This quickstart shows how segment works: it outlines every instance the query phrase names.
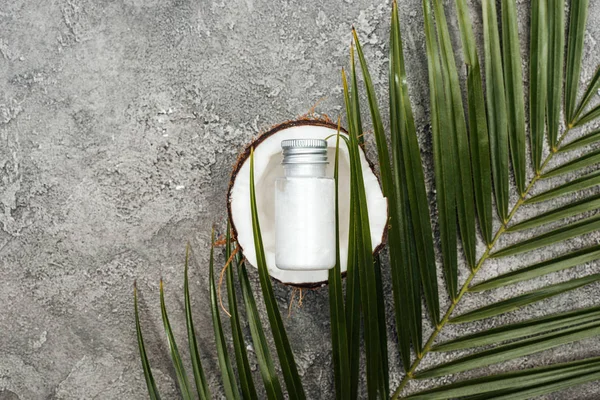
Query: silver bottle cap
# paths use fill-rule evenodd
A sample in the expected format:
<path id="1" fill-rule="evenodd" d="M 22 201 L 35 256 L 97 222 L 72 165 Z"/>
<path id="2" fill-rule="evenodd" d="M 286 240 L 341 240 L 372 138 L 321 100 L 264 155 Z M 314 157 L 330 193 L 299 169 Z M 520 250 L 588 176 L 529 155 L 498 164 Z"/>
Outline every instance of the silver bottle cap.
<path id="1" fill-rule="evenodd" d="M 283 159 L 282 164 L 296 164 L 300 163 L 319 164 L 327 164 L 327 141 L 320 139 L 288 139 L 282 141 L 281 145 L 283 153 Z"/>

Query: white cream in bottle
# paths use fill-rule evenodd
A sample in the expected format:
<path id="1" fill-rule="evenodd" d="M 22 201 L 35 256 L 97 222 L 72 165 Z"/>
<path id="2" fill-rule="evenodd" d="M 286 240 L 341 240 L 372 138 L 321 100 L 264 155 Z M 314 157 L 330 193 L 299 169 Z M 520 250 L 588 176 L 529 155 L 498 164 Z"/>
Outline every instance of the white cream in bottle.
<path id="1" fill-rule="evenodd" d="M 276 256 L 275 261 L 277 268 L 287 270 L 323 270 L 333 268 L 335 264 L 335 183 L 333 178 L 326 176 L 327 156 L 327 141 L 318 139 L 292 139 L 282 141 L 284 177 L 278 178 L 275 187 L 275 216 Z"/>

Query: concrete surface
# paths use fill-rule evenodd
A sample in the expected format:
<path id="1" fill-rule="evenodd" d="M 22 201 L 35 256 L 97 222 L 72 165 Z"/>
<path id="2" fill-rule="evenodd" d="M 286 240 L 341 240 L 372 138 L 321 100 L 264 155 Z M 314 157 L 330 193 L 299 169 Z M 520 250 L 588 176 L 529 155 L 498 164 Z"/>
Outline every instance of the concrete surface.
<path id="1" fill-rule="evenodd" d="M 159 312 L 158 283 L 161 276 L 165 279 L 168 308 L 182 349 L 186 349 L 182 294 L 185 241 L 193 243 L 196 262 L 192 272 L 196 325 L 208 378 L 216 398 L 222 395 L 208 307 L 207 259 L 211 224 L 224 227 L 225 197 L 230 168 L 242 146 L 271 125 L 303 114 L 321 98 L 317 111 L 335 117 L 342 112 L 340 67 L 346 65 L 352 23 L 359 30 L 383 104 L 387 71 L 387 43 L 390 3 L 361 0 L 331 1 L 270 1 L 100 0 L 0 1 L 0 341 L 0 399 L 143 399 L 147 396 L 136 344 L 132 303 L 132 281 L 138 279 L 143 327 L 155 376 L 166 399 L 178 397 Z M 309 398 L 333 398 L 326 289 L 305 293 L 303 304 L 286 322 Z M 400 7 L 411 90 L 429 178 L 432 171 L 427 122 L 428 105 L 421 6 L 419 0 L 403 0 Z M 441 340 L 474 329 L 584 305 L 598 304 L 600 284 L 470 327 L 448 327 Z M 592 339 L 472 373 L 479 374 L 600 354 L 600 339 Z M 570 277 L 599 270 L 595 263 L 506 290 L 466 298 L 459 311 Z M 600 60 L 600 1 L 592 0 L 584 61 L 583 80 L 589 80 Z M 594 241 L 600 237 L 595 233 L 529 256 L 485 265 L 481 278 Z M 600 397 L 600 384 L 593 383 L 546 398 L 592 399 Z M 291 289 L 276 287 L 283 313 L 291 297 Z M 527 33 L 527 1 L 519 1 L 521 29 Z M 394 342 L 390 340 L 391 364 L 398 365 Z M 474 11 L 476 33 L 481 34 L 480 11 Z M 458 38 L 456 18 L 450 17 L 455 42 Z M 517 219 L 532 215 L 535 207 L 519 212 Z M 432 355 L 424 364 L 442 361 L 445 357 Z M 401 376 L 395 366 L 391 383 L 397 384 Z M 250 272 L 256 286 L 256 272 Z"/>

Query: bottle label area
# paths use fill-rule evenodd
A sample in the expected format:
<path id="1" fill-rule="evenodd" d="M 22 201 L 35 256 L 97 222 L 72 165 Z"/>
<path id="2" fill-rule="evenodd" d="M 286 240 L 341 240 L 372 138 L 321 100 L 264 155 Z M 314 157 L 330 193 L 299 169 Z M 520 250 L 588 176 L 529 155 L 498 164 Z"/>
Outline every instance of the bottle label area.
<path id="1" fill-rule="evenodd" d="M 332 178 L 291 178 L 279 178 L 276 182 L 275 198 L 276 240 L 276 266 L 281 269 L 304 270 L 322 270 L 332 268 L 335 264 L 335 184 Z"/>

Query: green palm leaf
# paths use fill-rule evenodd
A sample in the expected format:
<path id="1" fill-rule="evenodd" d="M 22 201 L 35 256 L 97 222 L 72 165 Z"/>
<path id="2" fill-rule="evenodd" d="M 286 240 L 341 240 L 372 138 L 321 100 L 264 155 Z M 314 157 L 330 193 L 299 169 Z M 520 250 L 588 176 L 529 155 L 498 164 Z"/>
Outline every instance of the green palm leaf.
<path id="1" fill-rule="evenodd" d="M 564 56 L 565 38 L 565 0 L 557 0 L 548 5 L 547 9 L 548 17 L 548 66 L 547 79 L 548 85 L 547 96 L 548 142 L 551 149 L 556 150 L 558 142 L 560 123 L 561 102 L 563 82 Z"/>
<path id="2" fill-rule="evenodd" d="M 596 195 L 588 198 L 583 199 L 543 213 L 511 226 L 506 230 L 509 232 L 514 232 L 535 227 L 553 222 L 576 215 L 600 208 L 600 195 Z"/>
<path id="3" fill-rule="evenodd" d="M 145 348 L 141 327 L 138 309 L 138 305 L 137 286 L 134 281 L 134 307 L 136 327 L 137 340 L 145 379 L 147 386 L 149 396 L 151 400 L 160 400 L 160 396 L 154 380 L 150 365 Z"/>
<path id="4" fill-rule="evenodd" d="M 397 227 L 400 235 L 396 243 L 393 238 L 388 238 L 389 248 L 395 247 L 400 251 L 403 275 L 397 284 L 401 288 L 400 292 L 404 297 L 399 308 L 404 311 L 402 317 L 403 324 L 397 325 L 398 332 L 408 330 L 415 352 L 421 354 L 422 340 L 421 281 L 417 256 L 417 247 L 411 218 L 406 169 L 406 161 L 403 153 L 402 142 L 403 134 L 413 136 L 415 127 L 409 100 L 402 49 L 402 41 L 399 25 L 397 4 L 394 0 L 392 7 L 390 41 L 389 100 L 390 110 L 390 130 L 392 153 L 393 187 L 397 204 L 395 208 L 397 213 L 391 213 L 391 223 Z M 406 333 L 398 333 L 404 370 L 408 370 L 410 363 L 410 348 L 407 344 Z"/>
<path id="5" fill-rule="evenodd" d="M 225 252 L 227 262 L 230 264 L 225 268 L 228 303 L 231 315 L 230 318 L 237 369 L 243 396 L 244 399 L 259 399 L 252 378 L 252 373 L 249 362 L 243 333 L 241 327 L 240 316 L 238 311 L 237 298 L 235 291 L 232 253 L 231 234 L 231 229 L 229 219 L 227 225 Z"/>
<path id="6" fill-rule="evenodd" d="M 247 274 L 246 267 L 239 256 L 237 262 L 239 279 L 246 308 L 246 312 L 252 338 L 261 376 L 264 384 L 267 397 L 270 400 L 280 400 L 285 398 L 277 375 L 274 366 L 274 362 L 271 356 L 267 341 L 260 318 L 257 305 L 253 294 Z"/>
<path id="7" fill-rule="evenodd" d="M 442 137 L 443 130 L 450 126 L 450 117 L 447 105 L 449 100 L 450 90 L 448 85 L 444 86 L 439 54 L 434 29 L 429 0 L 423 0 L 423 6 L 425 22 L 426 48 L 428 62 L 431 116 L 433 140 L 434 164 L 434 169 L 437 192 L 437 201 L 439 217 L 439 231 L 441 243 L 444 273 L 449 294 L 452 299 L 456 298 L 458 285 L 457 281 L 458 267 L 457 263 L 456 212 L 456 203 L 455 190 L 457 186 L 455 179 L 457 173 L 455 169 L 456 151 L 452 129 L 449 135 Z"/>
<path id="8" fill-rule="evenodd" d="M 600 184 L 600 172 L 595 172 L 577 179 L 570 181 L 534 196 L 526 200 L 523 204 L 531 204 L 549 200 L 568 194 L 576 192 L 590 188 Z"/>
<path id="9" fill-rule="evenodd" d="M 509 141 L 511 157 L 517 189 L 522 196 L 526 189 L 526 167 L 525 142 L 526 138 L 525 129 L 525 112 L 523 88 L 523 76 L 521 64 L 520 45 L 518 31 L 518 23 L 516 9 L 516 4 L 514 0 L 502 0 L 502 52 L 504 63 L 504 72 L 507 112 Z"/>
<path id="10" fill-rule="evenodd" d="M 405 174 L 409 208 L 409 218 L 412 223 L 412 233 L 414 238 L 415 252 L 424 293 L 430 317 L 436 325 L 439 320 L 439 297 L 437 283 L 434 247 L 427 195 L 423 170 L 415 123 L 409 96 L 403 55 L 402 42 L 397 22 L 393 21 L 393 34 L 395 38 L 391 66 L 396 87 L 394 91 L 395 99 L 399 112 L 395 115 L 398 122 L 399 140 L 397 144 L 402 154 L 400 158 L 404 165 L 404 171 L 411 171 Z M 397 13 L 393 13 L 393 18 L 397 18 Z M 414 279 L 416 274 L 412 274 Z"/>
<path id="11" fill-rule="evenodd" d="M 358 392 L 360 357 L 360 291 L 359 280 L 356 223 L 356 202 L 351 200 L 356 198 L 356 186 L 351 183 L 350 188 L 350 200 L 348 249 L 347 270 L 346 287 L 346 300 L 345 304 L 349 358 L 350 360 L 350 398 L 357 398 Z M 347 98 L 347 89 L 345 89 L 344 94 L 347 115 L 350 115 L 350 102 Z M 347 88 L 346 74 L 342 68 L 342 79 Z M 355 122 L 349 117 L 347 122 L 350 126 Z M 347 147 L 350 149 L 348 142 Z"/>
<path id="12" fill-rule="evenodd" d="M 503 133 L 507 127 L 510 110 L 505 108 L 515 106 L 515 101 L 506 99 L 499 92 L 505 88 L 504 79 L 511 90 L 519 78 L 515 78 L 513 58 L 518 59 L 518 49 L 512 58 L 508 56 L 511 42 L 518 44 L 517 29 L 510 25 L 516 15 L 513 5 L 507 2 L 503 5 L 503 28 L 505 56 L 503 68 L 499 50 L 498 29 L 494 3 L 490 1 L 482 1 L 485 58 L 486 62 L 488 116 L 490 125 L 489 132 L 496 201 L 501 221 L 507 225 L 526 200 L 526 196 L 540 178 L 544 167 L 549 163 L 564 137 L 549 133 L 549 144 L 553 144 L 551 153 L 542 161 L 543 138 L 545 133 L 546 111 L 549 106 L 549 129 L 556 131 L 560 100 L 560 82 L 549 81 L 548 76 L 555 77 L 561 74 L 560 44 L 561 40 L 562 10 L 553 9 L 548 16 L 547 3 L 534 2 L 532 52 L 539 60 L 532 60 L 531 65 L 541 66 L 530 72 L 541 88 L 528 90 L 532 96 L 532 118 L 537 118 L 537 123 L 533 123 L 533 161 L 537 174 L 521 193 L 521 198 L 509 213 L 508 208 L 508 177 L 507 153 Z M 433 341 L 445 324 L 451 321 L 450 315 L 464 294 L 468 292 L 470 283 L 488 258 L 505 256 L 531 250 L 587 233 L 598 228 L 594 219 L 590 219 L 557 229 L 494 252 L 491 248 L 503 234 L 509 230 L 506 226 L 501 227 L 491 241 L 486 240 L 490 245 L 477 263 L 471 274 L 424 347 L 423 355 L 432 350 Z M 558 210 L 526 223 L 546 223 L 595 208 L 588 202 L 583 202 L 563 210 Z M 473 51 L 468 46 L 468 29 L 464 29 L 466 5 L 459 0 L 457 4 L 463 49 L 467 64 L 472 60 Z M 392 397 L 397 398 L 407 383 L 415 376 L 419 376 L 416 370 L 422 358 L 419 354 Z M 528 279 L 528 275 L 541 274 L 553 268 L 565 268 L 567 263 L 541 265 L 535 270 L 529 270 L 515 278 L 521 280 Z M 536 199 L 540 201 L 547 196 L 554 196 L 574 191 L 592 183 L 588 180 L 577 185 L 561 187 Z M 435 66 L 436 52 L 429 51 L 432 42 L 428 35 L 427 25 L 431 23 L 425 8 L 426 39 L 428 46 L 428 60 L 431 81 L 431 66 Z M 554 48 L 549 52 L 546 34 L 549 30 L 553 36 L 551 44 Z M 443 27 L 445 21 L 438 17 L 439 11 L 436 15 L 436 23 Z M 438 183 L 436 193 L 439 197 L 440 188 Z M 501 308 L 511 304 L 497 304 Z M 526 300 L 518 297 L 517 302 Z M 583 282 L 579 281 L 571 284 L 576 285 Z M 442 87 L 446 94 L 448 88 Z M 433 104 L 432 114 L 436 111 Z M 580 162 L 576 167 L 582 166 Z"/>
<path id="13" fill-rule="evenodd" d="M 504 391 L 501 393 L 494 393 L 494 397 L 478 397 L 478 399 L 486 400 L 490 399 L 499 400 L 525 400 L 562 390 L 575 386 L 600 379 L 600 372 L 592 372 L 583 374 L 573 377 L 522 390 L 515 391 L 511 390 Z"/>
<path id="14" fill-rule="evenodd" d="M 511 324 L 460 337 L 456 339 L 445 342 L 432 347 L 432 351 L 441 352 L 460 350 L 484 346 L 497 344 L 511 340 L 524 338 L 530 336 L 570 327 L 576 325 L 600 320 L 600 307 L 592 307 L 590 308 L 562 313 Z"/>
<path id="15" fill-rule="evenodd" d="M 403 155 L 405 162 L 405 169 L 412 172 L 407 175 L 408 195 L 415 238 L 415 245 L 417 252 L 417 258 L 420 268 L 420 273 L 430 316 L 434 323 L 439 322 L 439 299 L 435 267 L 432 232 L 426 193 L 420 155 L 416 134 L 416 129 L 407 122 L 405 131 L 401 133 Z M 404 110 L 404 118 L 408 113 L 405 105 Z M 402 102 L 408 101 L 408 97 L 403 97 Z"/>
<path id="16" fill-rule="evenodd" d="M 568 42 L 568 49 L 566 65 L 565 104 L 565 116 L 570 127 L 574 122 L 577 99 L 577 93 L 579 84 L 585 31 L 588 13 L 589 0 L 577 0 L 571 2 Z"/>
<path id="17" fill-rule="evenodd" d="M 562 146 L 558 151 L 561 152 L 565 152 L 577 149 L 600 141 L 600 130 L 594 130 L 588 134 L 577 139 Z"/>
<path id="18" fill-rule="evenodd" d="M 205 375 L 203 370 L 198 348 L 193 321 L 189 288 L 188 271 L 190 247 L 188 243 L 186 247 L 185 265 L 184 276 L 184 296 L 185 304 L 186 324 L 188 336 L 188 341 L 190 352 L 195 383 L 196 385 L 198 397 L 202 400 L 207 400 L 211 398 L 211 395 Z"/>
<path id="19" fill-rule="evenodd" d="M 259 274 L 259 278 L 271 329 L 273 336 L 288 393 L 291 399 L 306 399 L 305 395 L 291 348 L 276 301 L 267 267 L 261 234 L 260 225 L 256 202 L 254 178 L 254 152 L 252 148 L 250 156 L 250 198 L 255 249 L 257 256 L 257 261 Z"/>
<path id="20" fill-rule="evenodd" d="M 332 345 L 336 394 L 336 399 L 340 400 L 350 398 L 350 363 L 348 351 L 347 327 L 345 315 L 344 302 L 340 264 L 341 264 L 340 255 L 339 239 L 340 235 L 339 218 L 339 126 L 336 145 L 334 171 L 335 187 L 336 258 L 336 263 L 333 269 L 330 269 L 328 274 L 329 290 L 329 298 L 331 329 Z"/>
<path id="21" fill-rule="evenodd" d="M 440 400 L 467 396 L 480 395 L 485 395 L 481 398 L 489 399 L 492 393 L 500 390 L 520 388 L 552 384 L 558 380 L 563 380 L 578 377 L 586 376 L 591 373 L 600 372 L 600 358 L 594 358 L 586 360 L 552 365 L 546 367 L 534 368 L 516 372 L 512 372 L 495 375 L 463 381 L 418 393 L 407 398 L 413 400 Z"/>
<path id="22" fill-rule="evenodd" d="M 467 65 L 467 95 L 472 166 L 474 194 L 477 213 L 483 237 L 487 244 L 492 243 L 492 205 L 491 196 L 492 190 L 488 128 L 480 65 L 474 36 L 468 11 L 466 0 L 456 0 L 458 12 L 458 18 L 464 55 Z"/>
<path id="23" fill-rule="evenodd" d="M 543 138 L 544 140 L 548 82 L 547 84 L 548 64 L 548 35 L 547 12 L 547 0 L 532 0 L 531 5 L 531 19 L 530 78 L 530 107 L 532 162 L 536 174 L 540 173 L 542 162 Z"/>
<path id="24" fill-rule="evenodd" d="M 566 329 L 558 332 L 552 332 L 514 343 L 499 346 L 489 350 L 478 352 L 474 354 L 460 358 L 417 373 L 414 378 L 421 379 L 431 378 L 465 371 L 525 356 L 553 348 L 561 345 L 596 336 L 600 334 L 600 321 L 595 321 L 589 323 Z"/>
<path id="25" fill-rule="evenodd" d="M 447 136 L 455 148 L 455 158 L 453 162 L 457 165 L 455 173 L 455 179 L 457 186 L 455 191 L 456 197 L 456 207 L 458 214 L 458 220 L 464 253 L 469 266 L 473 268 L 476 262 L 476 252 L 475 211 L 473 207 L 474 198 L 473 191 L 473 182 L 471 164 L 471 157 L 464 109 L 462 101 L 462 94 L 447 22 L 443 6 L 441 0 L 434 0 L 434 12 L 438 36 L 442 74 L 445 84 L 449 123 L 448 125 L 450 134 Z"/>
<path id="26" fill-rule="evenodd" d="M 191 389 L 185 369 L 170 325 L 164 298 L 164 290 L 162 278 L 160 281 L 160 299 L 161 311 L 165 332 L 167 336 L 170 351 L 180 392 L 184 400 L 192 399 L 193 398 Z"/>
<path id="27" fill-rule="evenodd" d="M 503 257 L 520 253 L 546 246 L 600 229 L 600 217 L 592 217 L 577 223 L 568 225 L 564 227 L 558 228 L 544 234 L 539 235 L 529 239 L 504 248 L 490 255 L 493 258 Z"/>
<path id="28" fill-rule="evenodd" d="M 600 258 L 600 246 L 593 246 L 582 250 L 569 253 L 557 258 L 551 259 L 495 277 L 470 287 L 468 291 L 476 292 L 493 289 L 535 278 L 540 276 L 559 271 L 589 262 L 594 261 Z"/>
<path id="29" fill-rule="evenodd" d="M 578 288 L 598 281 L 600 278 L 600 273 L 544 287 L 540 289 L 483 307 L 477 309 L 460 315 L 452 318 L 448 321 L 453 324 L 475 321 L 487 318 L 515 310 L 525 306 Z"/>
<path id="30" fill-rule="evenodd" d="M 563 174 L 575 171 L 595 164 L 600 163 L 600 150 L 598 150 L 574 159 L 571 161 L 554 168 L 545 173 L 540 178 L 545 179 L 552 177 L 558 176 Z"/>
<path id="31" fill-rule="evenodd" d="M 508 120 L 502 64 L 495 1 L 489 0 L 482 0 L 482 5 L 484 40 L 485 60 L 486 90 L 486 97 L 488 116 L 492 171 L 497 210 L 501 220 L 506 221 L 508 216 L 509 181 L 508 152 Z"/>
<path id="32" fill-rule="evenodd" d="M 214 280 L 214 247 L 215 235 L 213 230 L 211 236 L 211 247 L 209 261 L 209 278 L 211 305 L 211 311 L 216 342 L 218 359 L 226 397 L 229 399 L 241 399 L 232 365 L 228 353 L 226 341 L 221 322 L 220 315 L 217 292 Z"/>
<path id="33" fill-rule="evenodd" d="M 380 257 L 376 256 L 374 259 L 375 285 L 377 304 L 377 311 L 379 335 L 378 342 L 380 348 L 379 351 L 380 360 L 379 367 L 379 397 L 386 400 L 389 398 L 389 362 L 387 345 L 388 341 L 387 335 L 386 308 L 384 297 L 378 294 L 383 293 L 383 282 Z"/>
<path id="34" fill-rule="evenodd" d="M 404 310 L 404 303 L 414 300 L 407 296 L 408 285 L 404 277 L 406 273 L 403 269 L 410 268 L 410 262 L 405 241 L 401 239 L 403 234 L 402 229 L 405 225 L 391 224 L 388 230 L 388 240 L 390 244 L 390 263 L 394 298 L 396 327 L 398 327 L 399 345 L 404 365 L 408 365 L 410 361 L 410 325 L 405 324 L 407 314 Z M 394 178 L 390 163 L 388 146 L 374 89 L 366 61 L 356 32 L 353 28 L 354 40 L 364 79 L 376 140 L 383 192 L 388 201 L 390 215 L 399 215 L 405 205 L 398 202 L 394 185 Z M 416 323 L 413 316 L 410 323 Z M 380 333 L 386 332 L 380 328 Z"/>
<path id="35" fill-rule="evenodd" d="M 574 127 L 579 127 L 584 125 L 600 117 L 600 105 L 595 106 L 597 107 L 592 108 L 592 109 L 582 116 L 571 125 Z"/>
<path id="36" fill-rule="evenodd" d="M 344 96 L 348 112 L 348 120 L 353 122 L 349 124 L 349 147 L 352 185 L 356 187 L 355 196 L 349 200 L 354 203 L 354 230 L 357 258 L 356 266 L 358 270 L 360 290 L 361 311 L 363 315 L 365 328 L 364 333 L 366 351 L 367 389 L 369 398 L 376 398 L 383 376 L 380 342 L 380 327 L 375 273 L 370 232 L 370 226 L 363 177 L 359 155 L 359 139 L 362 135 L 362 125 L 359 106 L 357 82 L 354 61 L 354 51 L 351 47 L 352 89 L 351 93 L 348 92 L 348 86 L 344 80 Z"/>
<path id="37" fill-rule="evenodd" d="M 574 120 L 577 120 L 581 114 L 585 109 L 589 103 L 600 87 L 600 68 L 598 68 L 595 73 L 582 99 L 580 104 L 577 109 L 575 113 Z"/>

